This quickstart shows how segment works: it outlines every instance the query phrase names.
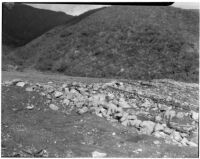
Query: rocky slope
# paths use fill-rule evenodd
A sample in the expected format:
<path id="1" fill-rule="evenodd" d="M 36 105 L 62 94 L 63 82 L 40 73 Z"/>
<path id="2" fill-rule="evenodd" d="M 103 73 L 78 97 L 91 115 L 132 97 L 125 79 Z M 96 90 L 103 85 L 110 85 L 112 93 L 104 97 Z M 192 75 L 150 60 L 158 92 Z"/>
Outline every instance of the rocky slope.
<path id="1" fill-rule="evenodd" d="M 139 79 L 169 78 L 183 81 L 198 82 L 198 40 L 199 29 L 198 16 L 197 12 L 170 7 L 124 6 L 113 6 L 101 10 L 83 19 L 74 25 L 68 26 L 68 25 L 55 28 L 17 51 L 15 55 L 16 63 L 20 64 L 24 67 L 33 67 L 40 70 L 58 71 L 68 75 L 92 77 L 107 77 Z"/>
<path id="2" fill-rule="evenodd" d="M 42 83 L 33 83 L 17 79 L 3 82 L 3 87 L 12 90 L 19 88 L 28 93 L 34 92 L 38 93 L 40 97 L 38 99 L 42 97 L 44 101 L 43 107 L 37 109 L 46 112 L 49 110 L 67 115 L 67 116 L 75 112 L 84 118 L 84 113 L 89 115 L 94 114 L 99 117 L 104 118 L 110 123 L 124 127 L 131 133 L 137 131 L 138 134 L 153 137 L 153 143 L 158 146 L 157 148 L 158 152 L 163 144 L 171 146 L 176 145 L 181 148 L 190 147 L 197 150 L 198 144 L 199 117 L 198 94 L 198 85 L 174 81 L 165 79 L 166 80 L 140 81 L 129 81 L 125 80 L 113 81 L 106 83 L 93 83 L 89 84 L 78 82 L 70 82 L 66 81 L 62 84 L 58 84 L 54 82 Z M 37 114 L 36 110 L 38 106 L 29 104 L 22 108 L 13 108 L 13 111 L 29 111 L 33 110 Z M 99 157 L 103 154 L 104 158 L 107 154 L 102 152 L 93 152 Z M 144 151 L 140 157 L 144 157 L 146 154 L 145 146 L 143 146 Z M 3 122 L 6 118 L 5 111 L 3 111 Z M 184 151 L 179 153 L 179 157 L 186 153 Z M 170 157 L 174 157 L 173 154 L 166 154 Z M 20 155 L 25 156 L 24 152 L 20 152 Z M 43 154 L 49 156 L 46 150 Z M 88 145 L 89 140 L 84 144 Z M 4 104 L 7 101 L 3 100 Z M 117 147 L 122 150 L 122 147 Z M 160 138 L 162 140 L 162 144 L 161 144 Z M 11 92 L 8 89 L 7 92 Z"/>

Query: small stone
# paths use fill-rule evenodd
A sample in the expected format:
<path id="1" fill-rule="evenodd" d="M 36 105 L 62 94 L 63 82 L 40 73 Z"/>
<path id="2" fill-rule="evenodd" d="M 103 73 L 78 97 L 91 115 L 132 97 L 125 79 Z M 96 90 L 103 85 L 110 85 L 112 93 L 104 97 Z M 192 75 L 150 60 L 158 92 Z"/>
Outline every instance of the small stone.
<path id="1" fill-rule="evenodd" d="M 145 99 L 145 102 L 140 106 L 143 107 L 147 108 L 150 107 L 152 105 L 148 99 Z"/>
<path id="2" fill-rule="evenodd" d="M 162 121 L 162 117 L 159 115 L 155 117 L 155 121 L 158 122 Z"/>
<path id="3" fill-rule="evenodd" d="M 170 119 L 170 120 L 174 118 L 176 116 L 176 112 L 173 110 L 168 110 L 164 113 L 166 114 L 164 115 L 166 119 Z"/>
<path id="4" fill-rule="evenodd" d="M 198 121 L 199 117 L 199 113 L 197 113 L 194 111 L 192 111 L 191 114 L 192 119 L 193 119 Z"/>
<path id="5" fill-rule="evenodd" d="M 146 134 L 150 135 L 153 131 L 154 129 L 155 123 L 151 121 L 144 121 L 139 125 L 142 127 L 142 131 L 146 133 L 144 134 Z"/>
<path id="6" fill-rule="evenodd" d="M 156 131 L 158 132 L 154 132 L 153 135 L 158 138 L 165 138 L 167 135 L 163 132 L 162 132 Z"/>
<path id="7" fill-rule="evenodd" d="M 158 109 L 159 107 L 160 111 L 165 111 L 169 109 L 170 108 L 166 105 L 162 104 L 158 104 Z"/>
<path id="8" fill-rule="evenodd" d="M 57 98 L 61 97 L 63 94 L 62 92 L 56 91 L 55 92 L 54 96 Z"/>
<path id="9" fill-rule="evenodd" d="M 20 82 L 22 82 L 22 80 L 20 79 L 13 79 L 11 82 L 11 84 L 15 85 Z"/>
<path id="10" fill-rule="evenodd" d="M 131 120 L 130 123 L 131 126 L 135 126 L 136 128 L 140 128 L 139 127 L 142 122 L 143 121 L 139 120 L 135 119 L 137 120 Z"/>
<path id="11" fill-rule="evenodd" d="M 53 82 L 51 81 L 49 81 L 48 84 L 53 84 Z"/>
<path id="12" fill-rule="evenodd" d="M 153 142 L 155 145 L 161 144 L 159 143 L 161 142 L 157 140 Z"/>
<path id="13" fill-rule="evenodd" d="M 25 82 L 18 82 L 16 85 L 16 86 L 23 87 L 25 86 Z"/>
<path id="14" fill-rule="evenodd" d="M 130 122 L 128 121 L 130 120 L 124 120 L 121 124 L 125 126 L 128 126 Z"/>
<path id="15" fill-rule="evenodd" d="M 56 111 L 60 108 L 54 104 L 50 104 L 49 106 L 50 108 L 51 109 L 55 111 Z"/>
<path id="16" fill-rule="evenodd" d="M 173 130 L 167 127 L 165 127 L 163 131 L 167 134 L 170 135 L 173 131 Z"/>
<path id="17" fill-rule="evenodd" d="M 32 92 L 34 90 L 33 87 L 27 87 L 25 90 L 29 92 Z"/>
<path id="18" fill-rule="evenodd" d="M 64 99 L 63 101 L 63 105 L 64 104 L 68 106 L 70 102 L 68 99 Z"/>
<path id="19" fill-rule="evenodd" d="M 154 131 L 163 131 L 164 130 L 164 126 L 161 124 L 157 123 L 154 128 Z"/>
<path id="20" fill-rule="evenodd" d="M 26 108 L 30 110 L 34 108 L 34 105 L 30 104 L 32 105 L 28 105 Z"/>
<path id="21" fill-rule="evenodd" d="M 131 105 L 130 105 L 126 102 L 124 98 L 120 98 L 119 103 L 118 102 L 119 107 L 126 108 L 131 108 Z"/>
<path id="22" fill-rule="evenodd" d="M 183 139 L 182 138 L 179 132 L 175 131 L 174 130 L 170 136 L 172 136 L 170 137 L 179 142 Z"/>
<path id="23" fill-rule="evenodd" d="M 83 114 L 87 112 L 88 112 L 89 109 L 86 107 L 84 107 L 78 110 L 79 115 L 80 114 Z"/>
<path id="24" fill-rule="evenodd" d="M 114 132 L 111 134 L 114 136 L 117 134 Z"/>
<path id="25" fill-rule="evenodd" d="M 182 112 L 178 112 L 176 115 L 176 116 L 178 119 L 182 119 L 184 117 L 184 113 Z"/>
<path id="26" fill-rule="evenodd" d="M 187 146 L 188 142 L 187 138 L 184 137 L 181 141 L 181 143 L 183 146 Z"/>
<path id="27" fill-rule="evenodd" d="M 105 153 L 100 152 L 96 151 L 92 152 L 92 157 L 95 158 L 102 158 L 107 156 L 107 154 Z"/>
<path id="28" fill-rule="evenodd" d="M 135 151 L 142 152 L 142 149 L 140 148 Z"/>
<path id="29" fill-rule="evenodd" d="M 128 118 L 130 120 L 136 120 L 137 118 L 137 116 L 135 115 L 129 115 Z"/>
<path id="30" fill-rule="evenodd" d="M 198 144 L 195 143 L 191 141 L 188 141 L 188 145 L 194 147 L 198 147 Z"/>

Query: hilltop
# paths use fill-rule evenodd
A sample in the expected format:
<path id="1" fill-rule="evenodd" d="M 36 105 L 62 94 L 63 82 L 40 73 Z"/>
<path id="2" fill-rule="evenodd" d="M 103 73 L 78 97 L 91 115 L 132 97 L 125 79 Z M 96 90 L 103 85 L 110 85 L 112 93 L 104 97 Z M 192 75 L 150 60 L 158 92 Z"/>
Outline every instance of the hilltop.
<path id="1" fill-rule="evenodd" d="M 71 19 L 73 16 L 65 14 L 66 13 L 60 12 L 51 11 L 49 10 L 39 9 L 20 3 L 15 3 L 12 7 L 8 7 L 5 3 L 3 3 L 2 8 L 2 34 L 3 32 L 2 40 L 3 44 L 10 46 L 15 47 L 21 46 L 26 44 L 37 37 L 56 26 L 64 23 Z"/>
<path id="2" fill-rule="evenodd" d="M 44 34 L 13 53 L 10 59 L 20 66 L 25 68 L 29 67 L 44 71 L 60 72 L 67 75 L 77 76 L 96 77 L 138 79 L 143 79 L 145 80 L 161 78 L 169 78 L 182 81 L 193 82 L 198 82 L 198 74 L 199 56 L 198 52 L 199 30 L 199 20 L 197 12 L 172 7 L 148 6 L 114 6 L 102 9 L 70 25 L 66 24 L 55 28 Z"/>

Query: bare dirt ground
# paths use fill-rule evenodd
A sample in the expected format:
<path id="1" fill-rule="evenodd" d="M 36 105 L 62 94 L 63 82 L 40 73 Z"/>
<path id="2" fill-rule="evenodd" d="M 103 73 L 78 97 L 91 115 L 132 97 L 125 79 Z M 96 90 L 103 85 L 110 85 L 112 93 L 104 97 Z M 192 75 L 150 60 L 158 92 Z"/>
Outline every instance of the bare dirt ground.
<path id="1" fill-rule="evenodd" d="M 100 117 L 93 113 L 89 112 L 82 114 L 78 114 L 77 111 L 73 110 L 69 113 L 65 113 L 71 107 L 65 107 L 65 112 L 61 111 L 64 109 L 54 110 L 50 109 L 47 97 L 42 95 L 40 91 L 26 91 L 26 86 L 22 87 L 14 85 L 2 85 L 2 100 L 1 107 L 2 117 L 1 124 L 2 136 L 1 156 L 4 157 L 93 157 L 92 153 L 96 151 L 107 154 L 105 157 L 142 157 L 146 158 L 151 157 L 185 157 L 198 158 L 198 147 L 186 146 L 179 146 L 175 144 L 166 143 L 164 139 L 149 135 L 139 133 L 135 127 L 129 127 L 117 122 L 108 121 L 107 119 Z M 2 72 L 2 82 L 9 81 L 18 78 L 33 83 L 46 83 L 50 81 L 58 85 L 60 85 L 66 82 L 71 82 L 96 83 L 94 82 L 102 83 L 112 81 L 109 79 L 99 79 L 62 76 L 54 74 L 44 74 L 36 72 Z M 197 99 L 190 101 L 188 96 L 188 101 L 195 105 Z M 59 108 L 63 107 L 62 103 L 56 102 Z M 195 89 L 195 98 L 197 96 Z M 174 121 L 178 120 L 176 117 Z"/>

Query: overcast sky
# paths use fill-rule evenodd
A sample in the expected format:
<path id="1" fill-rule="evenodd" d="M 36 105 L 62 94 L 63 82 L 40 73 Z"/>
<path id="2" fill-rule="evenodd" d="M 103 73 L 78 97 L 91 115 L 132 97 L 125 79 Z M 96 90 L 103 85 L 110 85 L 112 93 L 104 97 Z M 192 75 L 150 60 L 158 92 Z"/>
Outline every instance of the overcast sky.
<path id="1" fill-rule="evenodd" d="M 106 5 L 77 5 L 61 4 L 28 4 L 30 5 L 37 8 L 46 9 L 57 11 L 61 11 L 66 13 L 67 14 L 74 15 L 78 15 L 89 10 L 102 7 Z M 199 9 L 199 3 L 195 2 L 175 2 L 173 5 L 173 6 L 182 8 L 187 9 Z"/>

